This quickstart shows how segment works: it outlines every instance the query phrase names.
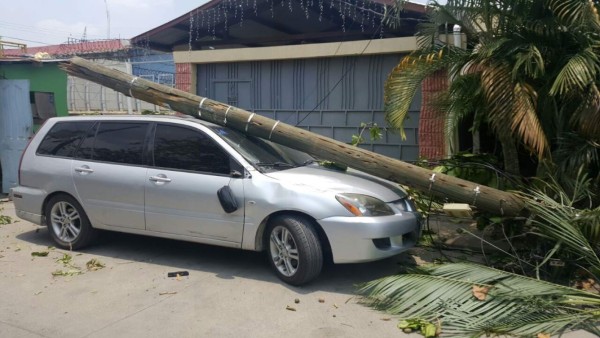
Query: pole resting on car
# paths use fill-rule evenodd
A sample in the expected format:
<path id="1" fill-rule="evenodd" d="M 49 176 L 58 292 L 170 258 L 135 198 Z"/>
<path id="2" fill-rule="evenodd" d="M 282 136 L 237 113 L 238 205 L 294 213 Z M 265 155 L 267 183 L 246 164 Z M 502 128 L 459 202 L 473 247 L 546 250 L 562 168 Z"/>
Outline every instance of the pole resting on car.
<path id="1" fill-rule="evenodd" d="M 71 75 L 92 81 L 129 96 L 158 105 L 207 121 L 220 125 L 224 125 L 250 135 L 270 140 L 276 143 L 311 154 L 319 158 L 334 161 L 379 177 L 399 183 L 449 201 L 467 203 L 487 212 L 508 216 L 515 216 L 521 214 L 525 207 L 524 201 L 514 194 L 439 173 L 434 173 L 430 170 L 337 141 L 330 138 L 219 102 L 127 74 L 123 72 L 105 67 L 76 56 L 60 66 Z"/>

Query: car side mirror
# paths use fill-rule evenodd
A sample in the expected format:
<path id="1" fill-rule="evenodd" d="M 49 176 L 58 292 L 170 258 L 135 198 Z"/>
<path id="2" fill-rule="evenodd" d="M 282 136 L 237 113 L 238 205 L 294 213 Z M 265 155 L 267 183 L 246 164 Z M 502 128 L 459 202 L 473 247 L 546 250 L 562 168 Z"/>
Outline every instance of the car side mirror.
<path id="1" fill-rule="evenodd" d="M 243 175 L 240 171 L 236 170 L 231 170 L 230 175 L 233 178 L 242 178 L 243 176 Z"/>
<path id="2" fill-rule="evenodd" d="M 224 186 L 217 191 L 218 198 L 223 209 L 227 213 L 231 213 L 235 211 L 239 208 L 233 192 L 228 185 Z"/>

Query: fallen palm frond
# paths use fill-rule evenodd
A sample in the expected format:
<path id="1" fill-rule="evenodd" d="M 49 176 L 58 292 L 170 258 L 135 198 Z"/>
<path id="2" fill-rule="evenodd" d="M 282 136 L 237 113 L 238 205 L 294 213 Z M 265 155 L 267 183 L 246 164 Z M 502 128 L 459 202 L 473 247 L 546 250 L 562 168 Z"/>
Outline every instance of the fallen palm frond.
<path id="1" fill-rule="evenodd" d="M 530 189 L 528 193 L 522 192 L 520 194 L 527 204 L 531 213 L 529 221 L 533 227 L 532 233 L 550 241 L 557 248 L 546 255 L 544 262 L 548 261 L 554 255 L 560 252 L 567 253 L 577 258 L 582 266 L 589 268 L 595 273 L 600 272 L 600 260 L 597 251 L 600 246 L 600 207 L 592 208 L 580 208 L 576 206 L 588 204 L 593 194 L 591 190 L 591 181 L 587 174 L 580 169 L 567 192 L 552 175 L 548 175 L 545 181 L 538 181 L 542 188 Z"/>
<path id="2" fill-rule="evenodd" d="M 366 284 L 359 290 L 365 297 L 365 303 L 378 309 L 407 318 L 420 318 L 432 322 L 440 322 L 441 336 L 456 337 L 479 337 L 484 335 L 503 334 L 517 336 L 533 336 L 541 333 L 554 334 L 575 329 L 583 329 L 594 331 L 594 327 L 600 323 L 600 295 L 595 294 L 502 271 L 474 264 L 458 263 L 420 268 L 419 273 L 386 277 Z"/>

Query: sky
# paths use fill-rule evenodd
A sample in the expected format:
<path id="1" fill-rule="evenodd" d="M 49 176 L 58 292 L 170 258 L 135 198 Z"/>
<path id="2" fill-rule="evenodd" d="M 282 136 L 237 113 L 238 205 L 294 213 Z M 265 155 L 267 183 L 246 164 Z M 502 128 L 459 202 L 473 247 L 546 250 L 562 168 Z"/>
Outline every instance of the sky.
<path id="1" fill-rule="evenodd" d="M 128 39 L 154 28 L 180 16 L 204 4 L 208 0 L 29 0 L 11 1 L 3 0 L 0 6 L 0 36 L 6 41 L 24 43 L 30 46 L 39 46 L 65 43 L 69 38 L 82 39 L 85 30 L 88 39 L 96 39 L 117 38 Z M 107 20 L 107 7 L 110 20 Z M 110 21 L 110 27 L 106 24 Z"/>
<path id="2" fill-rule="evenodd" d="M 209 0 L 25 0 L 11 1 L 3 0 L 0 6 L 0 39 L 7 41 L 27 44 L 29 47 L 59 44 L 66 42 L 69 38 L 78 39 L 84 38 L 84 31 L 88 40 L 114 38 L 128 39 L 152 29 L 180 16 L 206 3 Z M 414 0 L 411 2 L 424 3 L 427 0 Z"/>

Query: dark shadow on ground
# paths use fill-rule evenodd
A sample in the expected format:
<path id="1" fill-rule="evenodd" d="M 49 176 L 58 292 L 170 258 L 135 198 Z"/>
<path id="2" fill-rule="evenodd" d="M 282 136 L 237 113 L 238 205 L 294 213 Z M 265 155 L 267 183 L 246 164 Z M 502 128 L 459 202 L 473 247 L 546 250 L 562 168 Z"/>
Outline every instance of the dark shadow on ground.
<path id="1" fill-rule="evenodd" d="M 403 265 L 415 264 L 410 255 L 405 254 L 375 262 L 355 264 L 326 264 L 318 279 L 307 285 L 300 287 L 289 286 L 278 279 L 272 271 L 266 256 L 264 253 L 194 243 L 160 238 L 113 232 L 103 231 L 94 245 L 78 251 L 83 253 L 123 260 L 122 264 L 141 262 L 165 266 L 165 274 L 170 271 L 186 270 L 191 274 L 197 271 L 209 272 L 222 279 L 246 278 L 284 285 L 290 289 L 301 294 L 308 294 L 319 291 L 326 291 L 354 295 L 358 284 L 400 272 Z M 19 239 L 34 244 L 45 246 L 54 246 L 45 226 L 35 230 L 24 232 L 15 236 Z"/>

